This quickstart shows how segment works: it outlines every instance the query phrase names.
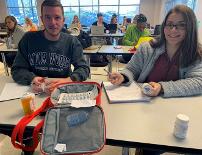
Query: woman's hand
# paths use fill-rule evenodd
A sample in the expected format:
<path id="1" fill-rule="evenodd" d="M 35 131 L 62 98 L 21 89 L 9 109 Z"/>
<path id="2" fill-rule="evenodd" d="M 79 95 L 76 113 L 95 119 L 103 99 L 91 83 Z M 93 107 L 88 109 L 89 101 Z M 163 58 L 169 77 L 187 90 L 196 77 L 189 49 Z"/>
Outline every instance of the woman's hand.
<path id="1" fill-rule="evenodd" d="M 151 93 L 150 94 L 146 94 L 146 95 L 150 96 L 154 96 L 152 97 L 157 96 L 158 96 L 162 90 L 162 88 L 161 84 L 154 82 L 150 82 L 148 83 L 152 86 L 151 91 Z"/>
<path id="2" fill-rule="evenodd" d="M 110 73 L 108 77 L 109 77 L 109 81 L 113 84 L 116 85 L 120 85 L 124 80 L 124 79 L 123 75 L 117 72 L 118 73 Z"/>

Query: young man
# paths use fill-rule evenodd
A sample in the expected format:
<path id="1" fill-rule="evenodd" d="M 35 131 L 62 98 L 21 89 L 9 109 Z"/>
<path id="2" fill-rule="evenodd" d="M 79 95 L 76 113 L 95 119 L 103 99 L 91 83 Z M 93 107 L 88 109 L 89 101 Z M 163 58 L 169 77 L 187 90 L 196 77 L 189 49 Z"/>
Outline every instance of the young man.
<path id="1" fill-rule="evenodd" d="M 32 84 L 33 91 L 38 92 L 42 92 L 41 83 L 45 82 L 46 88 L 47 93 L 51 92 L 57 84 L 65 82 L 76 81 L 82 81 L 86 80 L 89 74 L 89 67 L 84 59 L 82 47 L 79 41 L 74 37 L 65 33 L 61 32 L 61 30 L 64 24 L 64 11 L 62 6 L 60 2 L 55 0 L 47 0 L 42 3 L 41 8 L 41 19 L 45 28 L 43 31 L 34 32 L 30 32 L 26 33 L 22 39 L 19 44 L 18 53 L 14 62 L 11 72 L 13 78 L 18 84 L 28 85 Z M 52 80 L 47 82 L 44 77 L 55 78 L 60 78 L 57 80 Z M 72 64 L 74 66 L 74 70 L 70 69 Z"/>
<path id="2" fill-rule="evenodd" d="M 103 21 L 103 14 L 102 13 L 98 13 L 97 16 L 97 21 L 96 21 L 91 25 L 100 26 L 104 26 L 106 31 L 107 29 L 108 31 L 108 24 Z"/>
<path id="3" fill-rule="evenodd" d="M 146 30 L 146 25 L 147 19 L 143 14 L 139 14 L 137 17 L 137 24 L 131 24 L 131 25 L 127 27 L 126 34 L 124 36 L 123 41 L 123 45 L 131 46 L 135 46 L 137 43 L 140 37 L 149 36 L 150 34 L 149 30 L 147 28 Z M 131 59 L 132 55 L 123 55 L 123 59 L 127 62 Z"/>

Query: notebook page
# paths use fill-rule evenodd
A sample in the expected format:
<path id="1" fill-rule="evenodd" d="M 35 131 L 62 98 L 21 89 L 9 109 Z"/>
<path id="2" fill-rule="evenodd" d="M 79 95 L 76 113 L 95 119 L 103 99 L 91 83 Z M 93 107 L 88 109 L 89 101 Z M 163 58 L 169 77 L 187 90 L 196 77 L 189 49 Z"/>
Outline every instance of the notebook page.
<path id="1" fill-rule="evenodd" d="M 151 98 L 143 94 L 140 88 L 135 82 L 131 83 L 131 85 L 127 86 L 116 86 L 112 84 L 109 82 L 103 82 L 104 86 L 105 89 L 108 97 L 111 103 L 121 103 L 138 102 L 149 102 Z"/>
<path id="2" fill-rule="evenodd" d="M 23 86 L 16 83 L 6 83 L 0 95 L 0 101 L 4 101 L 14 99 L 21 98 L 24 93 L 29 92 L 30 92 L 30 86 Z"/>

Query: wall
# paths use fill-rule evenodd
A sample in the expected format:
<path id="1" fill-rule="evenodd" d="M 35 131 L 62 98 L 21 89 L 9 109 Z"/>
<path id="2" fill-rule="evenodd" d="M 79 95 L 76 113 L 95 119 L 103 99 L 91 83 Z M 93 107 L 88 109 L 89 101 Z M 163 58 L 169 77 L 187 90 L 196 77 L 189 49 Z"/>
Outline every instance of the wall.
<path id="1" fill-rule="evenodd" d="M 142 13 L 147 17 L 148 21 L 148 24 L 149 22 L 151 26 L 156 26 L 154 25 L 159 24 L 161 23 L 160 19 L 161 9 L 160 9 L 162 5 L 161 2 L 163 0 L 141 0 L 140 5 L 140 13 Z"/>
<path id="2" fill-rule="evenodd" d="M 6 0 L 0 0 L 0 21 L 1 23 L 4 22 L 5 17 L 8 15 L 6 3 Z"/>
<path id="3" fill-rule="evenodd" d="M 197 19 L 199 22 L 199 30 L 198 30 L 200 35 L 199 36 L 199 40 L 202 45 L 202 1 L 200 0 L 198 0 L 197 3 L 195 11 L 196 17 L 197 15 Z"/>

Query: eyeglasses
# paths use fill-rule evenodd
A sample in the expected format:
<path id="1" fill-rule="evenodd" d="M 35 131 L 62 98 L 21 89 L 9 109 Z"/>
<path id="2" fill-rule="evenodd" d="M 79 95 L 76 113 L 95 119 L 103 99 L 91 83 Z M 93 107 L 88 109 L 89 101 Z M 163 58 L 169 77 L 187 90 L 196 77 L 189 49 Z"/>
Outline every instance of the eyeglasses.
<path id="1" fill-rule="evenodd" d="M 165 25 L 165 28 L 171 30 L 175 27 L 175 29 L 180 30 L 185 30 L 186 26 L 186 25 L 187 24 L 183 23 L 174 24 L 169 23 Z"/>

